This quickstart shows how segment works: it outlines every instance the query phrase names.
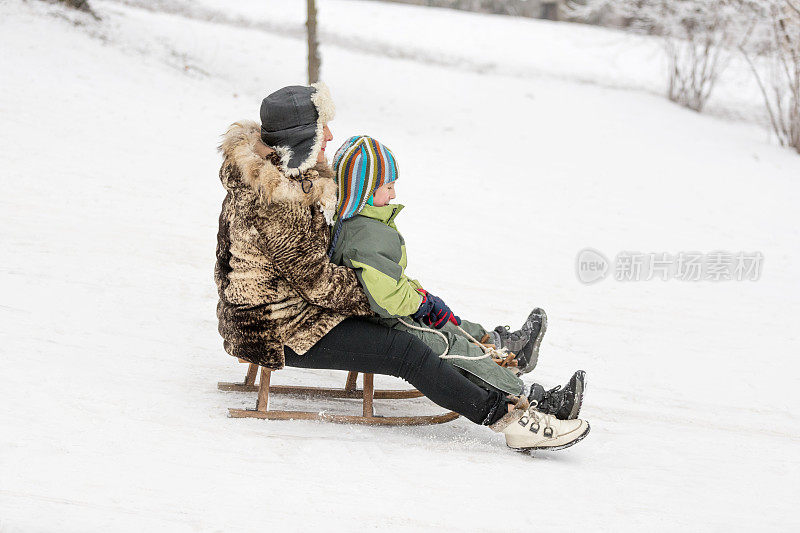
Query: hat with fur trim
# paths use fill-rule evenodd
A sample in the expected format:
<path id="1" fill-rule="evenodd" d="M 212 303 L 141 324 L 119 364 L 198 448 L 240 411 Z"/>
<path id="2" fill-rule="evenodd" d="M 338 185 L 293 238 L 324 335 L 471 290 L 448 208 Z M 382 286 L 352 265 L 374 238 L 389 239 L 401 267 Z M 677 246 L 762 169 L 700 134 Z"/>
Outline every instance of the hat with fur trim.
<path id="1" fill-rule="evenodd" d="M 285 87 L 267 96 L 262 102 L 260 110 L 261 126 L 261 138 L 263 142 L 274 149 L 280 158 L 280 169 L 289 176 L 295 176 L 311 168 L 316 164 L 318 155 L 322 145 L 324 133 L 324 125 L 334 118 L 335 108 L 327 86 L 322 83 L 316 83 L 309 86 L 291 86 Z"/>

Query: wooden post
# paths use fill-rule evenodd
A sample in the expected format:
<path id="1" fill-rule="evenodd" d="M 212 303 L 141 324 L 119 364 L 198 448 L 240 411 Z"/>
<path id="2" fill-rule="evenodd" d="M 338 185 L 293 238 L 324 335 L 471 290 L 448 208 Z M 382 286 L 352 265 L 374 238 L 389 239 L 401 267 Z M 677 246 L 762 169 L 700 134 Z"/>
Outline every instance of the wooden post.
<path id="1" fill-rule="evenodd" d="M 542 8 L 541 18 L 547 20 L 556 21 L 560 20 L 560 0 L 545 0 L 542 4 Z"/>
<path id="2" fill-rule="evenodd" d="M 350 371 L 348 374 L 347 380 L 345 386 L 345 391 L 354 391 L 356 388 L 356 383 L 358 372 Z"/>
<path id="3" fill-rule="evenodd" d="M 266 412 L 268 408 L 268 403 L 270 379 L 271 371 L 264 367 L 262 367 L 260 384 L 258 393 L 257 406 L 257 411 Z"/>
<path id="4" fill-rule="evenodd" d="M 371 417 L 374 415 L 373 404 L 374 384 L 373 380 L 374 376 L 372 373 L 363 373 L 363 417 Z"/>
<path id="5" fill-rule="evenodd" d="M 248 369 L 245 380 L 244 384 L 250 386 L 254 386 L 255 382 L 258 372 L 258 365 L 254 363 L 250 363 Z"/>
<path id="6" fill-rule="evenodd" d="M 308 63 L 308 84 L 319 82 L 319 74 L 321 61 L 319 53 L 319 47 L 317 37 L 317 14 L 315 0 L 307 0 L 307 23 Z"/>

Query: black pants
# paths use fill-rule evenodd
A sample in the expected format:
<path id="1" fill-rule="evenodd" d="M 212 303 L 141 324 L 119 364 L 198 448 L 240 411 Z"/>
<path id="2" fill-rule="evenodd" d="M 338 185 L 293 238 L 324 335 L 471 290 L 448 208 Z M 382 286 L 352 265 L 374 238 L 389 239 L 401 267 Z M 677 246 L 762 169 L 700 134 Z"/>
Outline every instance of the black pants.
<path id="1" fill-rule="evenodd" d="M 288 347 L 284 349 L 286 366 L 321 369 L 332 369 L 391 375 L 406 380 L 436 404 L 460 414 L 477 424 L 492 424 L 506 413 L 504 396 L 497 392 L 484 389 L 475 384 L 458 372 L 453 366 L 441 359 L 422 341 L 407 333 L 386 327 L 358 318 L 348 318 L 334 328 L 303 355 L 298 355 Z"/>

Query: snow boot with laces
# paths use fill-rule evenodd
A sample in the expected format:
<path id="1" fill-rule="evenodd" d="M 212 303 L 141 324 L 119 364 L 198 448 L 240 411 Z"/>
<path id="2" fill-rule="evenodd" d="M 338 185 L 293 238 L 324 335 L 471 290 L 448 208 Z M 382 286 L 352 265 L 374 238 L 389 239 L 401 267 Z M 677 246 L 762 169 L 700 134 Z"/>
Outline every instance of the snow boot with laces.
<path id="1" fill-rule="evenodd" d="M 530 405 L 536 405 L 538 410 L 547 414 L 552 415 L 561 420 L 572 420 L 578 417 L 581 407 L 586 385 L 585 371 L 579 370 L 572 376 L 567 385 L 563 387 L 559 385 L 549 390 L 545 390 L 543 386 L 536 383 L 532 384 L 528 398 Z"/>
<path id="2" fill-rule="evenodd" d="M 508 447 L 518 450 L 558 450 L 572 446 L 584 438 L 588 434 L 590 427 L 587 421 L 579 420 L 559 420 L 552 416 L 536 410 L 536 405 L 529 405 L 527 399 L 523 397 L 519 397 L 513 410 L 489 427 L 495 431 L 504 433 Z"/>
<path id="3" fill-rule="evenodd" d="M 539 350 L 542 340 L 547 328 L 547 316 L 544 310 L 540 308 L 535 308 L 529 315 L 522 327 L 521 331 L 526 332 L 529 336 L 529 341 L 517 355 L 518 365 L 522 373 L 527 373 L 533 370 L 538 362 Z"/>
<path id="4" fill-rule="evenodd" d="M 498 326 L 488 335 L 490 341 L 500 348 L 505 348 L 516 355 L 517 365 L 520 373 L 528 373 L 534 369 L 538 361 L 538 353 L 547 325 L 547 317 L 545 311 L 540 308 L 535 308 L 529 315 L 523 325 L 519 330 L 512 332 L 506 327 Z"/>
<path id="5" fill-rule="evenodd" d="M 502 326 L 497 326 L 494 330 L 488 333 L 483 341 L 494 345 L 498 348 L 504 348 L 508 351 L 517 354 L 521 353 L 523 349 L 528 343 L 530 336 L 527 332 L 520 330 L 512 332 L 506 327 Z"/>

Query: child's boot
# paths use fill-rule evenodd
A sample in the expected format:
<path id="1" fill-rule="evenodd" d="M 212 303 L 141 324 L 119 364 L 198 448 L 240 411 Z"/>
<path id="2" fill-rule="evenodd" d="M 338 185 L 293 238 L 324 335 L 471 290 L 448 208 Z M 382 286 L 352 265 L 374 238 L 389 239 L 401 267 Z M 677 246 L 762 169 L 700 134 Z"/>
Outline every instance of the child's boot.
<path id="1" fill-rule="evenodd" d="M 530 404 L 536 406 L 537 410 L 563 420 L 572 420 L 578 417 L 581 407 L 586 385 L 585 371 L 579 370 L 572 376 L 567 385 L 562 388 L 560 385 L 548 390 L 536 383 L 532 384 L 528 399 Z"/>
<path id="2" fill-rule="evenodd" d="M 516 355 L 518 370 L 522 373 L 531 372 L 538 361 L 538 351 L 547 327 L 547 316 L 543 309 L 535 308 L 529 315 L 520 329 L 512 332 L 506 327 L 498 326 L 486 336 L 485 340 L 499 348 L 504 348 Z"/>
<path id="3" fill-rule="evenodd" d="M 520 351 L 516 352 L 518 364 L 521 373 L 527 373 L 533 370 L 538 362 L 539 350 L 542 340 L 547 328 L 547 316 L 544 310 L 540 308 L 535 308 L 529 315 L 522 327 L 520 331 L 528 336 L 528 342 L 524 345 Z"/>
<path id="4" fill-rule="evenodd" d="M 529 334 L 520 330 L 513 332 L 503 326 L 498 326 L 488 334 L 481 342 L 492 344 L 498 348 L 504 348 L 509 352 L 516 354 L 520 353 L 528 342 L 530 338 Z"/>

